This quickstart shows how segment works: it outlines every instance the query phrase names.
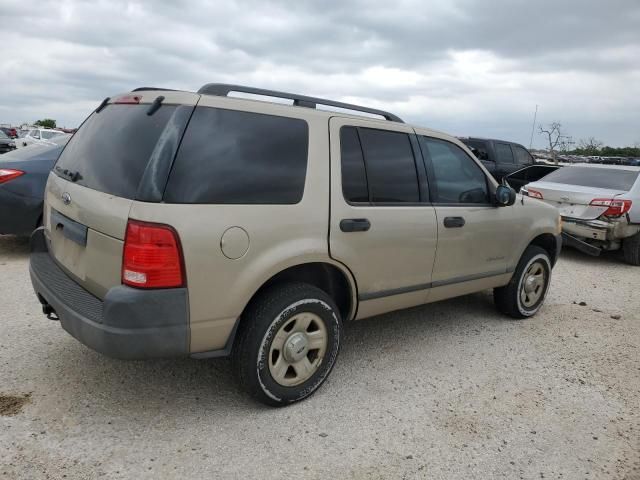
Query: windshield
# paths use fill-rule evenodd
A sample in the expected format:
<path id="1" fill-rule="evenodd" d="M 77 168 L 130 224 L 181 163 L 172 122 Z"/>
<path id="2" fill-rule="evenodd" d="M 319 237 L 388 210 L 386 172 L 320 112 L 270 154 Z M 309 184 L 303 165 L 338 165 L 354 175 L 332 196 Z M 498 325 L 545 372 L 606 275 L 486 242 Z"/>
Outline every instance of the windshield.
<path id="1" fill-rule="evenodd" d="M 42 138 L 45 139 L 50 139 L 57 136 L 61 134 L 63 132 L 51 131 L 42 131 Z"/>
<path id="2" fill-rule="evenodd" d="M 9 138 L 1 129 L 0 132 L 0 139 L 7 139 Z"/>
<path id="3" fill-rule="evenodd" d="M 565 167 L 557 170 L 544 177 L 542 181 L 597 188 L 627 191 L 631 189 L 639 175 L 640 171 L 636 171 L 623 169 L 609 168 L 573 167 Z"/>

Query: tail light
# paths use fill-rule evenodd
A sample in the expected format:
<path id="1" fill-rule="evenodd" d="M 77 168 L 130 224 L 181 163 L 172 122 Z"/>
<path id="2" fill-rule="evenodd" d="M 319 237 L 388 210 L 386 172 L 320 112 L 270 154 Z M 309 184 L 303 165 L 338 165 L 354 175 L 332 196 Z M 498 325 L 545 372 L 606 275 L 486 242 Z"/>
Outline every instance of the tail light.
<path id="1" fill-rule="evenodd" d="M 529 198 L 530 197 L 539 199 L 543 200 L 543 196 L 541 192 L 534 189 L 528 188 L 527 190 Z"/>
<path id="2" fill-rule="evenodd" d="M 18 177 L 22 176 L 25 172 L 19 170 L 9 169 L 1 169 L 0 167 L 0 184 L 6 183 L 7 182 Z"/>
<path id="3" fill-rule="evenodd" d="M 631 208 L 632 204 L 632 200 L 610 199 L 595 199 L 590 202 L 590 206 L 608 207 L 606 211 L 602 215 L 610 217 L 615 217 L 620 216 L 628 212 Z"/>
<path id="4" fill-rule="evenodd" d="M 126 232 L 123 255 L 122 276 L 122 283 L 131 287 L 144 288 L 170 288 L 181 287 L 185 285 L 184 265 L 182 251 L 178 235 L 174 229 L 167 225 L 134 221 L 129 219 Z"/>

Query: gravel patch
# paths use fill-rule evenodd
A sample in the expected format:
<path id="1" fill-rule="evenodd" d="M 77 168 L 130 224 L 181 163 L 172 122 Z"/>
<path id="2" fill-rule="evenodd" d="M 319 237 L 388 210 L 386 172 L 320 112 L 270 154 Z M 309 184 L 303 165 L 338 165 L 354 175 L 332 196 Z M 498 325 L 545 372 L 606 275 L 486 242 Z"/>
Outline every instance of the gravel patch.
<path id="1" fill-rule="evenodd" d="M 43 316 L 29 282 L 27 240 L 0 236 L 0 394 L 24 399 L 29 394 L 28 401 L 11 416 L 0 415 L 0 479 L 171 478 L 430 478 L 455 479 L 486 478 L 639 479 L 640 475 L 640 269 L 625 265 L 615 254 L 593 259 L 567 249 L 554 270 L 551 291 L 543 310 L 533 319 L 514 321 L 495 313 L 490 291 L 349 324 L 337 365 L 326 383 L 311 399 L 287 408 L 271 409 L 255 403 L 236 390 L 227 359 L 202 361 L 187 359 L 129 362 L 110 359 L 89 350 Z"/>

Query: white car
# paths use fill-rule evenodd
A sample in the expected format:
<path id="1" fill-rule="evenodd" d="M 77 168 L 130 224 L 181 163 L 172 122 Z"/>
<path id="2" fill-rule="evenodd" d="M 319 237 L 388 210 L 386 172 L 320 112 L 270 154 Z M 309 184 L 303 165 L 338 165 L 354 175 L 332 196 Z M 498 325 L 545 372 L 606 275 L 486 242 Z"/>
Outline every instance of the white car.
<path id="1" fill-rule="evenodd" d="M 64 134 L 64 132 L 58 130 L 43 128 L 35 128 L 28 131 L 27 135 L 22 138 L 20 138 L 18 142 L 20 146 L 26 146 L 30 144 L 37 143 L 48 143 L 48 140 L 56 136 Z"/>
<path id="2" fill-rule="evenodd" d="M 622 166 L 581 164 L 559 168 L 539 180 L 528 184 L 521 189 L 521 193 L 530 197 L 539 199 L 559 209 L 563 222 L 563 244 L 571 246 L 591 255 L 598 255 L 604 250 L 616 250 L 622 248 L 626 262 L 635 265 L 640 265 L 640 166 Z"/>

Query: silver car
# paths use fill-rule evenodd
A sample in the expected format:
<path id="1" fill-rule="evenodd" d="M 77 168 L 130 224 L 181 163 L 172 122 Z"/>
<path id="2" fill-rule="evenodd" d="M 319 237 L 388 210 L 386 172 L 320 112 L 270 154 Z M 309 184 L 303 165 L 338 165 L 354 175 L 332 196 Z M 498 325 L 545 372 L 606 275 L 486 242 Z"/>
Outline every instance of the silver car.
<path id="1" fill-rule="evenodd" d="M 522 188 L 521 193 L 543 201 L 558 208 L 563 220 L 563 242 L 591 255 L 598 255 L 604 250 L 614 250 L 623 249 L 625 261 L 634 265 L 640 265 L 640 167 L 631 166 L 590 165 L 585 164 L 560 168 L 538 181 L 529 184 Z"/>

